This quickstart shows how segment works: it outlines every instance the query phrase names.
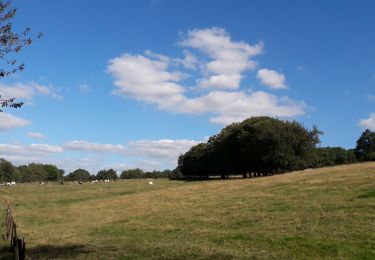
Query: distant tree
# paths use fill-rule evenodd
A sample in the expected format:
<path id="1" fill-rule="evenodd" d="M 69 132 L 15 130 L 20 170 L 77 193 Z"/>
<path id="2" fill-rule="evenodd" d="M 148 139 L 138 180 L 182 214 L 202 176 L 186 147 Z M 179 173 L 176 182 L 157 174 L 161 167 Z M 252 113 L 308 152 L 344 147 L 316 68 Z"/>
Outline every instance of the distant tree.
<path id="1" fill-rule="evenodd" d="M 2 182 L 19 181 L 20 179 L 19 171 L 18 171 L 17 167 L 13 166 L 12 163 L 6 160 L 0 158 L 0 181 Z"/>
<path id="2" fill-rule="evenodd" d="M 87 170 L 83 169 L 78 169 L 68 174 L 65 179 L 69 181 L 86 181 L 90 180 L 91 177 L 89 172 Z"/>
<path id="3" fill-rule="evenodd" d="M 16 14 L 17 9 L 11 6 L 11 1 L 0 1 L 0 59 L 3 63 L 0 69 L 0 78 L 6 77 L 18 71 L 22 71 L 25 67 L 24 63 L 18 63 L 14 56 L 21 51 L 24 47 L 28 46 L 36 39 L 41 37 L 43 35 L 41 33 L 36 36 L 30 36 L 30 28 L 25 28 L 22 32 L 18 33 L 14 31 L 12 20 L 13 20 Z M 14 98 L 7 99 L 1 98 L 1 92 L 0 95 L 0 112 L 2 112 L 2 108 L 7 107 L 19 108 L 24 104 L 21 102 L 16 103 Z"/>
<path id="4" fill-rule="evenodd" d="M 48 164 L 44 165 L 44 168 L 47 173 L 47 178 L 45 178 L 49 181 L 54 181 L 61 180 L 63 177 L 64 171 L 60 169 L 59 169 L 54 165 L 53 165 Z"/>
<path id="5" fill-rule="evenodd" d="M 349 150 L 339 147 L 319 147 L 309 154 L 309 161 L 308 165 L 310 168 L 314 168 L 344 164 L 353 163 L 357 161 L 353 150 L 349 149 Z"/>
<path id="6" fill-rule="evenodd" d="M 31 163 L 29 165 L 25 166 L 19 166 L 18 169 L 20 170 L 21 174 L 22 182 L 28 182 L 43 181 L 47 181 L 48 179 L 48 173 L 43 164 Z"/>
<path id="7" fill-rule="evenodd" d="M 150 178 L 154 179 L 163 178 L 168 178 L 169 175 L 171 171 L 167 169 L 166 170 L 160 171 L 154 170 L 151 172 L 146 172 L 143 174 L 143 178 Z"/>
<path id="8" fill-rule="evenodd" d="M 96 178 L 100 180 L 104 180 L 107 179 L 111 180 L 115 180 L 119 177 L 118 176 L 115 170 L 111 169 L 107 170 L 101 170 L 97 173 Z"/>
<path id="9" fill-rule="evenodd" d="M 375 132 L 373 132 L 368 129 L 361 134 L 361 135 L 357 141 L 357 143 L 356 147 L 354 151 L 359 162 L 360 161 L 375 161 Z"/>
<path id="10" fill-rule="evenodd" d="M 168 178 L 171 180 L 178 180 L 183 178 L 183 176 L 179 169 L 177 168 L 175 169 L 169 173 Z"/>
<path id="11" fill-rule="evenodd" d="M 307 168 L 309 155 L 314 149 L 319 142 L 319 136 L 321 133 L 315 125 L 312 130 L 305 129 L 300 123 L 293 121 L 288 121 L 267 117 L 254 117 L 245 120 L 240 123 L 234 123 L 224 128 L 217 134 L 209 138 L 208 143 L 202 143 L 192 147 L 189 151 L 179 157 L 177 171 L 181 172 L 184 176 L 206 178 L 209 176 L 216 175 L 226 178 L 230 175 L 242 174 L 245 178 L 249 172 L 255 175 L 265 175 L 292 170 Z"/>
<path id="12" fill-rule="evenodd" d="M 141 169 L 138 168 L 134 169 L 130 169 L 122 171 L 121 175 L 120 176 L 121 179 L 139 179 L 144 178 L 144 171 Z"/>

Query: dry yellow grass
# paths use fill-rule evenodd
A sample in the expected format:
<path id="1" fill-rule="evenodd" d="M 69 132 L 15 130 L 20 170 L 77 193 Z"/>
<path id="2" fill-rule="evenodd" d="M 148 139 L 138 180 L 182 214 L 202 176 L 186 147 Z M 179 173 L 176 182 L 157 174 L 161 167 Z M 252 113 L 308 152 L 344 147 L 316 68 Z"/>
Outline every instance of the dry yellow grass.
<path id="1" fill-rule="evenodd" d="M 269 177 L 249 179 L 218 180 L 198 182 L 183 182 L 163 180 L 156 180 L 152 187 L 146 180 L 121 181 L 115 183 L 94 185 L 88 184 L 81 187 L 77 185 L 49 185 L 42 187 L 36 184 L 26 184 L 13 187 L 3 187 L 0 191 L 2 206 L 9 200 L 13 205 L 15 218 L 19 225 L 20 232 L 26 239 L 29 255 L 36 259 L 51 258 L 101 259 L 140 258 L 178 259 L 207 258 L 223 259 L 276 258 L 288 259 L 293 258 L 318 259 L 322 258 L 371 259 L 375 258 L 375 169 L 375 163 L 360 164 L 308 170 Z"/>

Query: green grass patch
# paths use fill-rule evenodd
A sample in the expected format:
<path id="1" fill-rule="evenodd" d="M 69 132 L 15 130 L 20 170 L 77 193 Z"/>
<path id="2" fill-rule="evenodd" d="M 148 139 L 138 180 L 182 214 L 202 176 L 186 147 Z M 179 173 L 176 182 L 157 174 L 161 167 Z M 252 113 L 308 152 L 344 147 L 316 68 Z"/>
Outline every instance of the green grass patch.
<path id="1" fill-rule="evenodd" d="M 360 195 L 359 198 L 375 198 L 375 189 L 371 189 L 373 190 L 370 190 L 366 192 L 365 193 Z"/>

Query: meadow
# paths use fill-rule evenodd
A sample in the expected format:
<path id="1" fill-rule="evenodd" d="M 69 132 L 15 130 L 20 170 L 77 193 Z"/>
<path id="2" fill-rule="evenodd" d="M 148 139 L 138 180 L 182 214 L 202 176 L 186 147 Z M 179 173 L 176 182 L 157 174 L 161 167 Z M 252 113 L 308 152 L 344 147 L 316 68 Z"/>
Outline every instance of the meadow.
<path id="1" fill-rule="evenodd" d="M 37 184 L 20 184 L 14 187 L 0 187 L 0 213 L 4 214 L 7 202 L 11 202 L 19 234 L 25 237 L 27 249 L 27 255 L 33 259 L 146 259 L 314 259 L 375 259 L 375 163 L 364 163 L 293 172 L 274 176 L 257 178 L 201 181 L 184 181 L 154 180 L 154 185 L 149 185 L 147 180 L 137 180 L 119 181 L 107 184 L 101 183 L 94 185 L 86 183 L 82 186 L 71 184 L 60 185 L 50 184 L 44 187 Z"/>

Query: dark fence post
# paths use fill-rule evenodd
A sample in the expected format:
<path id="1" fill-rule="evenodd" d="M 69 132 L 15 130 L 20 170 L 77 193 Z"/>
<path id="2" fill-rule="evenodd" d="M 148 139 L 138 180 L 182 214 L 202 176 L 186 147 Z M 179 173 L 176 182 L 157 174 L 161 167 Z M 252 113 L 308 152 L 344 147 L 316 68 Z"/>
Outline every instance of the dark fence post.
<path id="1" fill-rule="evenodd" d="M 8 203 L 8 207 L 6 217 L 6 224 L 5 229 L 6 227 L 5 233 L 7 241 L 9 238 L 10 242 L 10 250 L 15 253 L 14 254 L 16 260 L 25 260 L 25 250 L 26 252 L 24 239 L 18 239 L 17 232 L 17 226 L 13 219 L 13 218 L 10 205 Z"/>

